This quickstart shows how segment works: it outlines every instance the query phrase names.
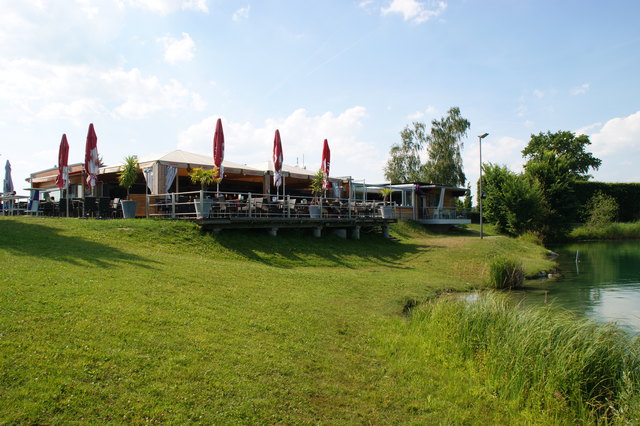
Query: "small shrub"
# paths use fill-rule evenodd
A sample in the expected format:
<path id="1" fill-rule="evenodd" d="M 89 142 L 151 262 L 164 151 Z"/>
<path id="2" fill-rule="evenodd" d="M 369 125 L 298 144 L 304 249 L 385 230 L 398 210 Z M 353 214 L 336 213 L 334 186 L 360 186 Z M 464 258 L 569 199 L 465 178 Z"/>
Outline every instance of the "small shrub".
<path id="1" fill-rule="evenodd" d="M 543 246 L 543 241 L 542 237 L 539 232 L 529 231 L 524 233 L 518 237 L 522 241 L 540 246 Z"/>
<path id="2" fill-rule="evenodd" d="M 524 269 L 521 263 L 517 260 L 505 257 L 497 257 L 492 260 L 489 266 L 489 272 L 488 285 L 493 288 L 498 289 L 508 289 L 521 287 L 525 279 Z"/>
<path id="3" fill-rule="evenodd" d="M 600 191 L 598 191 L 588 202 L 586 208 L 586 226 L 595 227 L 606 225 L 616 221 L 619 209 L 618 204 L 615 198 Z"/>

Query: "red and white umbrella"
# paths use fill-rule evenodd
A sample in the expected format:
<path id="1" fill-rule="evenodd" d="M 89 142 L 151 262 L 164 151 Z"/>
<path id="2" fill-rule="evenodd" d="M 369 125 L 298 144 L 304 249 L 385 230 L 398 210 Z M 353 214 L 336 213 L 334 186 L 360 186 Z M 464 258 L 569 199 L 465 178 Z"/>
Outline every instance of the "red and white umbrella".
<path id="1" fill-rule="evenodd" d="M 214 165 L 218 168 L 218 172 L 216 178 L 222 179 L 224 176 L 223 159 L 224 161 L 224 136 L 221 119 L 219 118 L 217 121 L 214 135 L 213 146 L 213 151 Z"/>
<path id="2" fill-rule="evenodd" d="M 283 175 L 282 176 L 283 154 L 281 140 L 279 130 L 275 130 L 275 134 L 273 148 L 274 179 L 274 185 L 278 188 L 282 185 Z"/>
<path id="3" fill-rule="evenodd" d="M 66 134 L 63 134 L 59 149 L 58 160 L 58 175 L 56 178 L 56 186 L 61 189 L 66 189 L 68 182 L 69 173 L 68 172 L 68 162 L 69 146 L 67 140 Z"/>
<path id="4" fill-rule="evenodd" d="M 330 150 L 327 139 L 325 139 L 324 142 L 322 156 L 321 170 L 322 170 L 324 176 L 323 187 L 325 189 L 330 189 L 331 187 L 329 180 L 330 166 Z"/>
<path id="5" fill-rule="evenodd" d="M 93 123 L 90 123 L 86 141 L 85 152 L 85 159 L 84 168 L 86 176 L 86 185 L 92 188 L 97 184 L 97 176 L 99 168 L 99 162 L 97 146 L 97 136 L 94 129 Z"/>

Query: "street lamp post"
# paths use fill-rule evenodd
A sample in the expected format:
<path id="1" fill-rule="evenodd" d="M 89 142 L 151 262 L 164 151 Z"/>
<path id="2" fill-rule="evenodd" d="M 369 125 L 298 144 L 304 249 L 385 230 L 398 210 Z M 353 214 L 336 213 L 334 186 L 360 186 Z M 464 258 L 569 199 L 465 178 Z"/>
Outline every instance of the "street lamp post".
<path id="1" fill-rule="evenodd" d="M 480 238 L 483 239 L 483 228 L 482 205 L 482 156 L 481 143 L 482 139 L 488 136 L 488 132 L 478 136 L 479 140 L 479 148 L 480 170 L 479 191 L 478 195 L 479 205 L 479 210 L 480 232 Z"/>

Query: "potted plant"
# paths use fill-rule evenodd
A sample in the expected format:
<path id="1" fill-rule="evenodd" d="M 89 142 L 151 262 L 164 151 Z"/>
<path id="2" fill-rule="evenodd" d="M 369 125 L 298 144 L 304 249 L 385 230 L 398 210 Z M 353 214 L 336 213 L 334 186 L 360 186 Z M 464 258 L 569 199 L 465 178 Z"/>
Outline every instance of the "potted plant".
<path id="1" fill-rule="evenodd" d="M 388 219 L 392 218 L 393 212 L 392 206 L 391 205 L 387 205 L 387 201 L 393 192 L 391 188 L 381 188 L 380 193 L 383 197 L 384 205 L 380 207 L 380 213 L 382 218 L 384 219 Z"/>
<path id="2" fill-rule="evenodd" d="M 324 175 L 323 171 L 319 169 L 312 179 L 311 182 L 311 191 L 313 198 L 311 205 L 309 207 L 309 213 L 311 218 L 321 218 L 321 200 L 323 189 Z"/>
<path id="3" fill-rule="evenodd" d="M 131 200 L 129 199 L 130 195 L 130 189 L 136 181 L 138 176 L 138 168 L 139 168 L 137 156 L 128 156 L 124 158 L 124 163 L 119 173 L 118 179 L 120 187 L 121 186 L 127 189 L 127 199 L 122 201 L 121 204 L 124 218 L 135 218 L 137 206 L 137 201 Z"/>
<path id="4" fill-rule="evenodd" d="M 221 180 L 218 176 L 218 168 L 214 167 L 213 169 L 193 168 L 189 173 L 192 183 L 196 184 L 200 184 L 201 188 L 200 195 L 200 199 L 193 200 L 196 212 L 196 217 L 199 219 L 209 217 L 212 205 L 212 199 L 204 197 L 204 191 L 209 185 L 215 182 L 219 184 Z"/>

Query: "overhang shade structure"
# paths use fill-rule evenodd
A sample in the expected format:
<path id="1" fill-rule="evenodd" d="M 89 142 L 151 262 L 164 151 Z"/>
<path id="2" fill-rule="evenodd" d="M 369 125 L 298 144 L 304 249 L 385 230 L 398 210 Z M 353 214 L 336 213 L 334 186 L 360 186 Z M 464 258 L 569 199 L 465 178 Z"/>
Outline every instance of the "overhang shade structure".
<path id="1" fill-rule="evenodd" d="M 281 173 L 286 183 L 287 193 L 302 193 L 310 191 L 310 182 L 314 179 L 317 172 L 311 171 L 305 168 L 293 165 L 283 164 L 281 169 Z M 267 176 L 275 176 L 275 172 L 276 168 L 272 160 L 264 162 L 251 164 L 250 167 L 260 170 Z M 330 177 L 329 180 L 340 188 L 343 182 L 343 178 Z M 269 191 L 265 189 L 265 193 L 269 193 Z"/>
<path id="2" fill-rule="evenodd" d="M 150 187 L 152 194 L 159 194 L 168 193 L 173 183 L 173 179 L 167 179 L 172 176 L 186 176 L 192 168 L 213 169 L 216 165 L 213 157 L 179 150 L 176 150 L 162 155 L 144 158 L 139 161 L 139 166 L 141 169 L 152 168 L 152 181 Z M 256 182 L 261 182 L 264 172 L 255 168 L 226 160 L 221 164 L 224 168 L 225 174 L 228 180 L 253 178 Z M 120 172 L 122 164 L 106 167 L 100 169 L 100 175 L 108 174 Z"/>

